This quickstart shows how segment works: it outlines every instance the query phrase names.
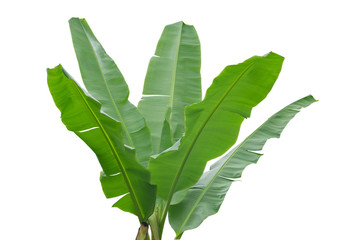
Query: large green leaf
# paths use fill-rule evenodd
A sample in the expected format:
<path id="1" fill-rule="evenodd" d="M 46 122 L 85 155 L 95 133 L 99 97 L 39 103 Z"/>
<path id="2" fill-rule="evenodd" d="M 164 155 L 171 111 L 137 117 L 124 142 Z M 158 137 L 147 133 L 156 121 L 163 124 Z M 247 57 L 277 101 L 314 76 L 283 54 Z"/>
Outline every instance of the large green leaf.
<path id="1" fill-rule="evenodd" d="M 64 70 L 60 64 L 55 68 L 47 70 L 48 74 L 48 84 L 55 103 L 61 112 L 61 117 L 68 130 L 72 131 L 82 139 L 96 154 L 104 173 L 102 175 L 106 182 L 106 195 L 110 197 L 127 194 L 117 202 L 115 205 L 123 210 L 137 215 L 140 221 L 144 221 L 152 214 L 155 202 L 156 187 L 150 184 L 150 175 L 149 171 L 138 163 L 135 156 L 134 150 L 124 145 L 123 141 L 121 124 L 101 112 L 101 105 L 80 88 Z M 79 171 L 83 171 L 82 167 Z"/>
<path id="2" fill-rule="evenodd" d="M 169 213 L 170 224 L 178 235 L 182 234 L 185 230 L 193 229 L 197 227 L 209 216 L 217 213 L 231 184 L 234 179 L 240 178 L 245 167 L 252 163 L 256 163 L 262 154 L 255 152 L 261 150 L 269 138 L 279 138 L 283 130 L 291 119 L 299 112 L 301 108 L 308 106 L 316 101 L 311 95 L 309 95 L 289 105 L 278 112 L 271 117 L 249 136 L 240 144 L 211 166 L 209 171 L 204 173 L 198 182 L 190 188 L 184 200 L 178 204 L 170 206 Z"/>
<path id="3" fill-rule="evenodd" d="M 151 179 L 158 187 L 158 194 L 165 200 L 170 200 L 175 192 L 189 187 L 196 183 L 202 174 L 207 161 L 219 156 L 228 150 L 236 141 L 242 121 L 246 118 L 250 116 L 251 109 L 264 99 L 270 91 L 280 72 L 283 60 L 284 58 L 274 53 L 270 53 L 262 57 L 256 56 L 249 59 L 242 63 L 226 67 L 218 77 L 214 81 L 212 85 L 208 90 L 205 99 L 200 103 L 186 107 L 185 112 L 186 117 L 185 134 L 181 141 L 178 150 L 167 151 L 155 158 L 150 159 L 149 168 L 152 174 Z"/>
<path id="4" fill-rule="evenodd" d="M 154 153 L 157 153 L 169 147 L 182 136 L 184 129 L 184 110 L 185 106 L 201 101 L 201 86 L 200 67 L 201 63 L 200 44 L 197 34 L 193 26 L 186 25 L 182 21 L 166 26 L 157 45 L 155 56 L 151 58 L 146 75 L 143 92 L 143 97 L 137 106 L 144 116 L 151 130 Z"/>
<path id="5" fill-rule="evenodd" d="M 69 21 L 72 38 L 82 77 L 88 92 L 102 104 L 102 111 L 122 124 L 123 135 L 125 144 L 135 148 L 138 160 L 142 165 L 146 166 L 152 152 L 151 139 L 150 133 L 143 117 L 136 107 L 128 101 L 129 91 L 128 87 L 121 73 L 115 63 L 107 54 L 91 30 L 85 19 L 72 18 Z"/>

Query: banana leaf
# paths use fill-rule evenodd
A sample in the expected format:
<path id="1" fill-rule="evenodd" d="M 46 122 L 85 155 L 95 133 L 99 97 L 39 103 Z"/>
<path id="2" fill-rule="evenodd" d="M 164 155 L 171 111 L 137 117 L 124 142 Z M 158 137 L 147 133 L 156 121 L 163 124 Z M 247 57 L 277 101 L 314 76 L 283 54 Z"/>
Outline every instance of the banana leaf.
<path id="1" fill-rule="evenodd" d="M 124 195 L 115 205 L 121 209 L 132 213 L 138 216 L 140 222 L 144 221 L 152 214 L 154 207 L 156 195 L 156 187 L 150 184 L 150 172 L 138 162 L 135 155 L 134 150 L 124 145 L 122 134 L 122 127 L 120 122 L 118 122 L 101 112 L 101 105 L 78 86 L 78 85 L 68 74 L 60 64 L 56 68 L 46 70 L 49 76 L 47 77 L 49 89 L 56 105 L 61 112 L 61 118 L 68 130 L 72 131 L 86 143 L 95 153 L 103 170 L 102 176 L 108 183 L 105 191 L 107 196 L 112 197 Z M 109 189 L 110 185 L 117 187 Z M 79 171 L 83 171 L 82 167 Z M 109 177 L 112 181 L 108 181 Z"/>
<path id="2" fill-rule="evenodd" d="M 161 152 L 169 147 L 180 138 L 182 137 L 184 130 L 184 108 L 188 105 L 201 101 L 201 83 L 200 68 L 201 62 L 200 43 L 196 32 L 193 26 L 187 25 L 182 22 L 178 22 L 165 27 L 158 43 L 155 54 L 150 61 L 145 79 L 142 98 L 138 105 L 139 109 L 144 116 L 151 131 L 154 154 Z"/>
<path id="3" fill-rule="evenodd" d="M 206 163 L 210 160 L 219 156 L 228 150 L 236 141 L 242 121 L 246 118 L 250 116 L 251 109 L 265 98 L 274 84 L 280 72 L 284 58 L 272 52 L 263 57 L 255 56 L 237 65 L 233 65 L 226 67 L 218 77 L 213 82 L 211 86 L 208 90 L 205 98 L 202 102 L 188 106 L 185 110 L 185 136 L 181 139 L 179 148 L 177 150 L 167 151 L 149 160 L 149 169 L 151 173 L 151 181 L 157 185 L 158 189 L 158 193 L 164 200 L 168 200 L 167 207 L 174 193 L 183 189 L 190 187 L 198 181 L 204 170 Z"/>
<path id="4" fill-rule="evenodd" d="M 146 124 L 144 118 L 136 107 L 128 101 L 129 91 L 128 87 L 120 71 L 113 60 L 107 54 L 93 33 L 85 19 L 71 18 L 69 22 L 73 43 L 78 61 L 83 81 L 89 93 L 102 104 L 102 111 L 114 119 L 120 122 L 122 126 L 122 130 L 125 144 L 130 146 L 136 148 L 137 159 L 143 166 L 147 166 L 150 156 L 152 152 L 151 137 L 149 129 Z"/>
<path id="5" fill-rule="evenodd" d="M 232 182 L 236 179 L 240 178 L 245 167 L 258 161 L 262 154 L 255 152 L 262 150 L 267 140 L 271 138 L 279 138 L 283 130 L 291 119 L 299 112 L 301 108 L 306 107 L 317 101 L 310 95 L 287 106 L 272 116 L 235 148 L 230 151 L 223 157 L 211 166 L 209 171 L 204 173 L 198 182 L 190 188 L 184 200 L 177 204 L 169 207 L 169 220 L 178 237 L 186 230 L 197 228 L 208 216 L 217 213 Z"/>

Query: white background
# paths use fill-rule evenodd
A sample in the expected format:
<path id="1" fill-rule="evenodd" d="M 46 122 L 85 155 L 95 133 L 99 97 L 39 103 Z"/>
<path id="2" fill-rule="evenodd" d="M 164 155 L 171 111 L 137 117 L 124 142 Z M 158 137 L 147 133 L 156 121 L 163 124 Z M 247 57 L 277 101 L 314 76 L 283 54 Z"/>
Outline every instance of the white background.
<path id="1" fill-rule="evenodd" d="M 136 104 L 140 98 L 148 61 L 153 54 L 164 25 L 182 20 L 195 26 L 200 37 L 202 49 L 202 78 L 204 93 L 214 77 L 227 65 L 238 63 L 254 55 L 263 55 L 272 50 L 286 58 L 281 75 L 267 99 L 254 109 L 251 118 L 244 122 L 239 141 L 249 134 L 269 116 L 291 102 L 312 93 L 320 101 L 305 109 L 288 125 L 280 139 L 269 141 L 264 150 L 265 154 L 257 165 L 250 166 L 244 173 L 242 181 L 233 184 L 218 214 L 208 218 L 198 229 L 186 232 L 182 239 L 285 240 L 301 240 L 320 239 L 348 240 L 348 204 L 347 187 L 348 180 L 347 133 L 347 78 L 348 60 L 347 9 L 344 5 L 345 1 L 268 0 L 256 1 L 188 1 L 115 1 L 36 1 L 3 1 L 0 5 L 0 70 L 1 129 L 0 136 L 0 239 L 9 240 L 33 239 L 37 240 L 118 239 L 134 239 L 138 227 L 137 218 L 111 207 L 114 201 L 105 199 L 98 180 L 100 169 L 96 158 L 86 145 L 72 133 L 67 131 L 59 119 L 60 115 L 49 93 L 46 82 L 46 68 L 61 64 L 80 82 L 80 76 L 71 41 L 68 23 L 69 17 L 82 17 L 86 18 L 97 37 L 118 65 L 129 84 L 131 101 Z M 164 239 L 173 239 L 174 233 L 167 224 Z"/>

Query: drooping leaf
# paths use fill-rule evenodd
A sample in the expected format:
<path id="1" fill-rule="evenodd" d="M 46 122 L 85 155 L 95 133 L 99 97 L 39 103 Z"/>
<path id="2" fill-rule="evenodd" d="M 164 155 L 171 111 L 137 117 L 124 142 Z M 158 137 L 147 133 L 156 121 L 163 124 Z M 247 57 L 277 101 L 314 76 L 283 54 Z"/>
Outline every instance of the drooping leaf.
<path id="1" fill-rule="evenodd" d="M 182 135 L 184 131 L 184 110 L 185 106 L 201 101 L 201 87 L 200 66 L 201 62 L 200 55 L 200 43 L 196 32 L 193 26 L 186 25 L 182 21 L 166 26 L 157 45 L 155 56 L 151 58 L 148 68 L 145 80 L 142 99 L 137 106 L 144 116 L 151 130 L 154 153 L 156 154 L 168 147 L 179 139 Z"/>
<path id="2" fill-rule="evenodd" d="M 202 174 L 207 161 L 219 156 L 228 150 L 236 141 L 240 126 L 244 118 L 250 117 L 251 109 L 264 99 L 270 91 L 280 72 L 283 60 L 284 58 L 274 53 L 270 53 L 262 57 L 256 56 L 249 59 L 242 63 L 226 67 L 218 77 L 214 81 L 212 85 L 208 90 L 205 99 L 200 103 L 186 107 L 185 112 L 185 134 L 182 139 L 178 150 L 167 151 L 155 158 L 150 159 L 149 168 L 152 175 L 150 180 L 158 186 L 158 194 L 165 200 L 170 200 L 175 192 L 189 187 L 196 183 Z"/>
<path id="3" fill-rule="evenodd" d="M 69 21 L 72 38 L 82 77 L 88 92 L 102 104 L 102 111 L 122 124 L 123 135 L 125 144 L 135 148 L 138 160 L 143 166 L 147 166 L 148 160 L 152 152 L 151 139 L 151 135 L 143 117 L 136 107 L 128 101 L 129 91 L 128 87 L 121 73 L 113 60 L 107 54 L 93 33 L 85 19 L 72 18 Z"/>
<path id="4" fill-rule="evenodd" d="M 231 184 L 233 180 L 240 178 L 245 167 L 252 163 L 256 163 L 262 154 L 254 152 L 261 150 L 269 138 L 279 138 L 283 130 L 291 119 L 303 108 L 308 106 L 316 101 L 311 95 L 309 95 L 287 106 L 272 116 L 250 135 L 240 144 L 211 166 L 209 171 L 204 173 L 198 182 L 190 188 L 184 200 L 178 204 L 170 206 L 169 213 L 169 220 L 172 227 L 178 236 L 186 230 L 197 228 L 208 216 L 217 213 Z"/>
<path id="5" fill-rule="evenodd" d="M 119 200 L 121 209 L 136 214 L 141 222 L 145 220 L 152 214 L 155 202 L 156 191 L 156 187 L 150 184 L 150 174 L 148 170 L 141 165 L 136 159 L 134 151 L 128 147 L 124 145 L 123 141 L 121 124 L 101 112 L 101 105 L 80 88 L 75 82 L 64 70 L 60 64 L 55 68 L 47 70 L 48 76 L 48 85 L 56 105 L 61 112 L 61 117 L 68 130 L 72 131 L 77 135 L 93 150 L 97 157 L 104 172 L 102 175 L 106 183 L 106 196 L 118 196 L 127 194 Z M 125 198 L 130 201 L 124 201 Z"/>

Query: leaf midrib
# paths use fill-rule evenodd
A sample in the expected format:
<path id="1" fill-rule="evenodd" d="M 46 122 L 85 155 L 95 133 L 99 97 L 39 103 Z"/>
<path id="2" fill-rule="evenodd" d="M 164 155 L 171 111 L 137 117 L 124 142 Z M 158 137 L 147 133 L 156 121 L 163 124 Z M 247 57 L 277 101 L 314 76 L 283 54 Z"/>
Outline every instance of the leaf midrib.
<path id="1" fill-rule="evenodd" d="M 184 23 L 182 22 L 180 22 L 181 26 L 180 24 L 179 34 L 176 47 L 176 53 L 174 59 L 173 70 L 171 80 L 171 86 L 169 98 L 169 102 L 166 108 L 164 122 L 166 119 L 166 113 L 170 108 L 169 123 L 169 124 L 172 130 L 172 112 L 174 101 L 174 96 L 176 79 L 177 69 L 178 62 L 180 49 L 181 44 L 183 27 Z M 159 142 L 161 146 L 162 141 L 162 133 Z"/>
<path id="2" fill-rule="evenodd" d="M 214 181 L 218 175 L 220 173 L 227 163 L 231 161 L 233 157 L 238 151 L 242 146 L 244 146 L 247 141 L 261 128 L 265 125 L 267 121 L 264 123 L 259 127 L 251 134 L 235 149 L 231 155 L 222 165 L 214 175 L 212 179 L 202 192 L 197 200 L 189 212 L 189 213 L 185 219 L 185 220 L 181 226 L 181 227 L 178 232 L 180 233 L 182 229 L 185 225 L 194 211 L 197 206 L 200 202 L 210 187 L 210 186 Z"/>
<path id="3" fill-rule="evenodd" d="M 81 21 L 82 20 L 78 19 L 81 26 L 88 40 L 87 42 L 88 42 L 92 50 L 92 51 L 97 63 L 99 71 L 105 84 L 107 91 L 113 105 L 120 120 L 120 122 L 125 133 L 127 138 L 133 147 L 134 147 L 134 144 L 128 131 L 128 129 L 125 124 L 122 116 L 113 98 L 110 90 L 104 75 L 100 65 L 99 60 L 94 50 L 94 48 L 92 44 L 88 34 L 85 29 L 85 28 L 81 22 Z"/>
<path id="4" fill-rule="evenodd" d="M 177 68 L 179 56 L 180 48 L 182 39 L 183 23 L 181 22 L 179 33 L 178 41 L 176 49 L 177 49 L 175 58 L 174 59 L 174 68 L 172 76 L 172 80 L 170 97 L 169 108 L 172 109 L 173 109 L 174 100 L 174 96 L 176 79 Z M 170 122 L 172 122 L 172 112 L 170 115 Z"/>
<path id="5" fill-rule="evenodd" d="M 143 216 L 140 206 L 139 201 L 135 195 L 134 192 L 132 184 L 127 174 L 126 173 L 125 168 L 120 160 L 120 158 L 111 141 L 103 126 L 94 112 L 89 105 L 87 101 L 75 83 L 73 83 L 74 86 L 77 90 L 80 96 L 83 100 L 88 109 L 91 113 L 99 126 L 101 130 L 101 131 L 106 139 L 109 146 L 116 160 L 125 179 L 125 184 L 126 182 L 131 197 L 134 203 L 136 210 L 138 213 L 139 220 L 142 221 L 144 217 Z M 139 216 L 141 216 L 141 220 Z"/>
<path id="6" fill-rule="evenodd" d="M 192 150 L 204 128 L 209 120 L 225 98 L 237 83 L 243 76 L 255 63 L 256 62 L 252 62 L 252 63 L 248 65 L 246 69 L 238 76 L 237 76 L 236 80 L 230 87 L 226 92 L 220 99 L 218 103 L 213 109 L 208 116 L 206 121 L 203 122 L 203 123 L 199 129 L 198 133 L 192 142 L 192 143 L 189 148 L 179 169 L 170 191 L 164 214 L 166 214 L 176 187 L 187 160 Z M 164 217 L 166 216 L 162 216 L 162 218 Z"/>
<path id="7" fill-rule="evenodd" d="M 246 144 L 248 140 L 254 136 L 259 130 L 269 123 L 269 120 L 274 116 L 286 109 L 290 109 L 292 108 L 288 108 L 290 105 L 287 106 L 274 114 L 269 118 L 260 126 L 255 130 L 241 143 L 238 146 L 223 164 L 222 164 L 209 183 L 202 192 L 197 200 L 189 212 L 180 228 L 178 232 L 180 233 L 184 227 L 194 211 L 197 206 L 201 201 L 207 191 L 209 190 L 210 186 L 214 181 L 219 174 L 224 168 L 226 164 L 233 160 L 233 158 L 235 155 L 239 150 L 241 148 Z M 267 140 L 273 137 L 266 137 L 266 141 Z M 291 109 L 293 110 L 297 110 L 298 109 Z"/>

